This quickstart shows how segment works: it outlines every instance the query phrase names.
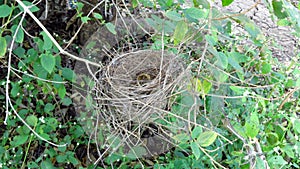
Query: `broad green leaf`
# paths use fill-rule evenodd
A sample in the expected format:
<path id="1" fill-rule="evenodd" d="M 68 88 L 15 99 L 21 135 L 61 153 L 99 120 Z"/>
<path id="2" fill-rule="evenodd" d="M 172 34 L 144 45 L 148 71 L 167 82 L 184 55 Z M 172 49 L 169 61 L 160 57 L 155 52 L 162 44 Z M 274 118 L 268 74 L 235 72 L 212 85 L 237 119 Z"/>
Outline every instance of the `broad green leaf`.
<path id="1" fill-rule="evenodd" d="M 68 162 L 67 161 L 67 155 L 59 155 L 55 157 L 57 158 L 56 159 L 58 163 Z"/>
<path id="2" fill-rule="evenodd" d="M 44 40 L 43 46 L 42 48 L 44 48 L 42 49 L 46 51 L 51 49 L 53 44 L 51 40 L 45 32 L 41 32 L 41 34 L 43 37 L 43 42 Z"/>
<path id="3" fill-rule="evenodd" d="M 137 7 L 139 3 L 138 2 L 137 0 L 132 0 L 131 4 L 132 2 L 132 7 L 135 8 Z"/>
<path id="4" fill-rule="evenodd" d="M 52 72 L 55 66 L 55 57 L 53 55 L 49 54 L 41 54 L 41 64 L 44 69 L 49 73 L 53 73 Z"/>
<path id="5" fill-rule="evenodd" d="M 177 23 L 173 37 L 174 41 L 174 44 L 177 45 L 183 40 L 188 30 L 188 26 L 186 22 L 182 21 L 181 21 Z"/>
<path id="6" fill-rule="evenodd" d="M 52 164 L 53 163 L 48 160 L 45 161 L 42 161 L 41 166 L 40 167 L 44 169 L 56 169 L 56 167 Z"/>
<path id="7" fill-rule="evenodd" d="M 216 55 L 217 60 L 216 65 L 224 69 L 226 69 L 228 65 L 228 59 L 226 55 L 227 54 L 225 54 L 222 52 L 218 52 L 218 55 Z"/>
<path id="8" fill-rule="evenodd" d="M 82 22 L 82 23 L 86 23 L 90 20 L 92 19 L 87 16 L 84 16 L 80 18 Z"/>
<path id="9" fill-rule="evenodd" d="M 259 130 L 256 124 L 248 122 L 246 122 L 244 128 L 245 126 L 245 132 L 248 137 L 252 138 L 256 137 L 259 131 Z"/>
<path id="10" fill-rule="evenodd" d="M 270 164 L 274 166 L 275 165 L 283 166 L 283 165 L 287 164 L 287 163 L 282 156 L 272 156 L 268 161 Z"/>
<path id="11" fill-rule="evenodd" d="M 215 141 L 217 137 L 217 133 L 213 131 L 206 131 L 202 133 L 201 133 L 199 137 L 197 138 L 197 142 L 198 142 L 200 146 L 205 147 L 207 147 L 211 145 Z"/>
<path id="12" fill-rule="evenodd" d="M 111 23 L 106 23 L 105 25 L 108 30 L 113 34 L 116 35 L 117 33 L 115 29 L 115 25 L 114 25 Z"/>
<path id="13" fill-rule="evenodd" d="M 206 80 L 204 80 L 202 84 L 202 89 L 204 94 L 208 94 L 209 93 L 212 86 L 212 83 Z"/>
<path id="14" fill-rule="evenodd" d="M 33 115 L 31 115 L 26 118 L 26 122 L 31 126 L 36 126 L 38 121 L 37 117 Z"/>
<path id="15" fill-rule="evenodd" d="M 224 7 L 229 5 L 235 0 L 222 0 L 222 6 Z"/>
<path id="16" fill-rule="evenodd" d="M 40 10 L 39 9 L 36 5 L 31 4 L 33 3 L 28 1 L 23 1 L 23 2 L 27 7 L 31 7 L 30 8 L 29 10 L 32 12 L 36 12 Z M 20 10 L 23 12 L 25 10 L 19 5 Z"/>
<path id="17" fill-rule="evenodd" d="M 62 104 L 66 106 L 68 106 L 72 104 L 72 100 L 68 97 L 64 97 L 62 100 Z"/>
<path id="18" fill-rule="evenodd" d="M 266 134 L 267 140 L 267 141 L 270 145 L 275 146 L 276 146 L 279 140 L 278 135 L 275 133 L 268 133 Z"/>
<path id="19" fill-rule="evenodd" d="M 245 132 L 247 136 L 252 138 L 256 137 L 259 132 L 259 127 L 258 129 L 259 124 L 259 120 L 257 114 L 258 113 L 252 113 L 250 117 L 250 120 L 245 123 Z"/>
<path id="20" fill-rule="evenodd" d="M 179 21 L 183 20 L 183 19 L 180 14 L 175 11 L 167 11 L 165 15 L 167 15 L 165 16 L 171 20 L 175 21 Z"/>
<path id="21" fill-rule="evenodd" d="M 262 74 L 266 74 L 270 73 L 272 68 L 271 65 L 271 64 L 264 62 L 263 61 L 261 68 L 261 70 Z"/>
<path id="22" fill-rule="evenodd" d="M 49 103 L 47 103 L 44 108 L 44 110 L 47 114 L 48 113 L 53 111 L 55 107 L 53 104 Z"/>
<path id="23" fill-rule="evenodd" d="M 210 3 L 206 0 L 193 0 L 194 6 L 196 7 L 200 7 L 201 8 L 202 7 L 208 9 L 210 8 Z"/>
<path id="24" fill-rule="evenodd" d="M 102 20 L 103 18 L 101 14 L 97 13 L 93 13 L 93 16 L 97 19 Z"/>
<path id="25" fill-rule="evenodd" d="M 202 132 L 202 127 L 198 126 L 196 126 L 193 130 L 191 136 L 192 134 L 192 138 L 195 139 L 199 137 Z"/>
<path id="26" fill-rule="evenodd" d="M 293 128 L 299 135 L 300 133 L 300 120 L 299 119 L 295 119 L 294 121 L 293 119 Z"/>
<path id="27" fill-rule="evenodd" d="M 179 134 L 178 134 L 174 136 L 173 135 L 173 139 L 179 142 L 180 143 L 185 143 L 189 140 L 189 136 L 187 134 L 183 133 Z"/>
<path id="28" fill-rule="evenodd" d="M 198 160 L 201 154 L 200 149 L 197 144 L 198 143 L 193 142 L 190 144 L 192 151 L 192 152 L 194 155 L 196 159 L 197 160 Z"/>
<path id="29" fill-rule="evenodd" d="M 11 143 L 13 147 L 17 147 L 25 143 L 27 140 L 29 136 L 30 135 L 19 135 L 14 137 L 12 142 Z"/>
<path id="30" fill-rule="evenodd" d="M 24 39 L 24 32 L 22 28 L 20 26 L 17 33 L 16 31 L 18 26 L 17 25 L 13 25 L 11 28 L 13 35 L 14 37 L 16 33 L 16 37 L 15 41 L 19 43 L 22 43 Z"/>
<path id="31" fill-rule="evenodd" d="M 186 9 L 184 12 L 186 16 L 194 19 L 203 19 L 207 17 L 208 15 L 208 10 L 204 9 L 194 8 L 196 7 L 193 7 Z"/>
<path id="32" fill-rule="evenodd" d="M 5 4 L 4 5 L 0 5 L 0 18 L 2 18 L 6 17 L 10 15 L 12 11 L 12 8 Z"/>
<path id="33" fill-rule="evenodd" d="M 245 92 L 245 88 L 244 87 L 236 86 L 230 86 L 229 88 L 237 94 L 240 95 L 244 93 Z"/>
<path id="34" fill-rule="evenodd" d="M 0 58 L 1 58 L 5 55 L 7 47 L 6 39 L 4 37 L 0 37 Z"/>
<path id="35" fill-rule="evenodd" d="M 64 98 L 66 94 L 66 90 L 65 86 L 62 85 L 59 89 L 58 87 L 58 95 L 62 100 Z"/>
<path id="36" fill-rule="evenodd" d="M 277 17 L 279 19 L 283 19 L 287 17 L 288 17 L 288 15 L 285 8 L 283 7 L 283 3 L 282 1 L 274 0 L 272 1 L 273 11 L 274 9 L 274 13 Z"/>
<path id="37" fill-rule="evenodd" d="M 69 68 L 63 68 L 62 71 L 62 76 L 66 79 L 72 82 L 74 82 L 76 78 L 76 76 L 74 72 L 74 71 Z"/>
<path id="38" fill-rule="evenodd" d="M 234 69 L 243 74 L 244 74 L 243 69 L 239 64 L 239 62 L 233 57 L 235 56 L 229 55 L 228 58 L 228 62 Z"/>

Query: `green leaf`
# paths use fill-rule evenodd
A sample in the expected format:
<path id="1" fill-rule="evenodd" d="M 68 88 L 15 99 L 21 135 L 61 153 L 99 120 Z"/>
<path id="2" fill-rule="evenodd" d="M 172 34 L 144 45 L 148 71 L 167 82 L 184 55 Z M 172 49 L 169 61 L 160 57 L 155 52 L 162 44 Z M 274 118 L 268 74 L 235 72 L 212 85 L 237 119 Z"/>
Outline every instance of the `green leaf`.
<path id="1" fill-rule="evenodd" d="M 41 64 L 44 69 L 49 73 L 53 73 L 52 72 L 55 66 L 55 57 L 53 55 L 49 54 L 41 54 Z"/>
<path id="2" fill-rule="evenodd" d="M 193 0 L 194 6 L 197 7 L 201 6 L 202 7 L 208 9 L 210 8 L 210 3 L 206 0 Z"/>
<path id="3" fill-rule="evenodd" d="M 248 137 L 252 138 L 256 137 L 259 131 L 259 129 L 257 127 L 254 123 L 246 122 L 245 125 L 245 132 Z"/>
<path id="4" fill-rule="evenodd" d="M 7 47 L 6 39 L 4 37 L 0 37 L 0 58 L 3 58 L 4 54 L 5 55 Z"/>
<path id="5" fill-rule="evenodd" d="M 11 145 L 14 147 L 17 147 L 25 143 L 27 140 L 29 136 L 27 135 L 18 135 L 20 136 L 16 136 L 14 137 L 12 143 L 11 141 Z"/>
<path id="6" fill-rule="evenodd" d="M 62 101 L 62 104 L 66 106 L 68 106 L 72 104 L 72 100 L 68 97 L 64 97 Z"/>
<path id="7" fill-rule="evenodd" d="M 132 7 L 135 8 L 137 7 L 139 3 L 138 2 L 137 0 L 133 0 L 131 1 L 132 3 Z"/>
<path id="8" fill-rule="evenodd" d="M 198 160 L 201 154 L 200 149 L 197 144 L 198 143 L 192 142 L 190 145 L 193 153 L 196 159 L 197 160 Z"/>
<path id="9" fill-rule="evenodd" d="M 114 25 L 111 23 L 106 23 L 105 25 L 108 30 L 113 34 L 116 35 L 117 33 L 115 29 L 115 25 Z"/>
<path id="10" fill-rule="evenodd" d="M 87 16 L 84 16 L 80 18 L 83 23 L 86 23 L 90 20 L 92 19 Z"/>
<path id="11" fill-rule="evenodd" d="M 258 113 L 252 113 L 250 117 L 250 120 L 245 123 L 245 132 L 248 137 L 252 138 L 256 137 L 259 132 L 259 127 L 258 129 L 259 124 L 259 120 L 257 114 Z"/>
<path id="12" fill-rule="evenodd" d="M 293 128 L 299 135 L 300 133 L 300 120 L 299 119 L 295 119 L 294 121 L 293 119 Z"/>
<path id="13" fill-rule="evenodd" d="M 197 141 L 200 145 L 200 146 L 204 147 L 208 147 L 209 146 L 215 141 L 217 137 L 217 133 L 213 131 L 206 131 L 202 133 L 201 133 L 199 137 L 198 136 Z"/>
<path id="14" fill-rule="evenodd" d="M 13 35 L 14 37 L 16 32 L 16 38 L 15 41 L 19 43 L 22 43 L 24 39 L 24 32 L 22 28 L 21 27 L 17 30 L 19 31 L 17 33 L 16 31 L 18 26 L 17 25 L 13 25 L 11 28 Z"/>
<path id="15" fill-rule="evenodd" d="M 51 49 L 53 44 L 51 40 L 45 32 L 43 32 L 45 31 L 41 32 L 41 34 L 43 37 L 43 42 L 44 40 L 43 47 L 41 48 L 44 48 L 42 49 L 46 51 Z"/>
<path id="16" fill-rule="evenodd" d="M 272 70 L 271 64 L 264 62 L 263 61 L 261 69 L 262 73 L 263 74 L 267 74 L 271 72 L 271 68 Z"/>
<path id="17" fill-rule="evenodd" d="M 236 86 L 230 86 L 229 88 L 237 94 L 241 95 L 242 94 L 245 92 L 245 88 L 244 87 Z"/>
<path id="18" fill-rule="evenodd" d="M 274 0 L 272 1 L 273 11 L 274 9 L 274 13 L 277 17 L 279 19 L 283 19 L 287 17 L 288 17 L 288 15 L 285 8 L 283 7 L 283 3 L 282 1 Z"/>
<path id="19" fill-rule="evenodd" d="M 42 162 L 40 167 L 44 169 L 56 169 L 56 167 L 48 160 Z"/>
<path id="20" fill-rule="evenodd" d="M 39 9 L 37 6 L 32 4 L 32 2 L 27 1 L 23 1 L 23 2 L 28 8 L 30 5 L 30 9 L 28 9 L 32 12 L 36 12 L 40 10 Z M 19 7 L 22 12 L 24 11 L 24 10 L 20 5 Z"/>
<path id="21" fill-rule="evenodd" d="M 178 134 L 174 136 L 173 135 L 173 139 L 179 142 L 180 143 L 186 143 L 189 139 L 188 135 L 184 133 L 180 133 L 182 134 Z"/>
<path id="22" fill-rule="evenodd" d="M 66 79 L 72 82 L 74 82 L 76 78 L 76 76 L 74 72 L 74 71 L 69 68 L 63 68 L 62 71 L 62 76 Z"/>
<path id="23" fill-rule="evenodd" d="M 279 140 L 278 135 L 275 133 L 268 133 L 266 134 L 267 140 L 267 141 L 270 145 L 275 146 L 276 146 Z"/>
<path id="24" fill-rule="evenodd" d="M 222 52 L 218 52 L 218 55 L 216 55 L 217 60 L 216 65 L 224 69 L 226 69 L 228 65 L 228 59 L 226 55 L 227 54 L 225 54 Z"/>
<path id="25" fill-rule="evenodd" d="M 209 93 L 212 86 L 212 83 L 206 80 L 204 80 L 202 86 L 202 90 L 204 94 L 208 94 Z"/>
<path id="26" fill-rule="evenodd" d="M 165 15 L 167 15 L 165 16 L 171 20 L 175 21 L 179 21 L 183 20 L 183 19 L 180 14 L 175 11 L 167 11 Z"/>
<path id="27" fill-rule="evenodd" d="M 222 0 L 222 6 L 224 7 L 229 5 L 235 0 Z"/>
<path id="28" fill-rule="evenodd" d="M 185 15 L 191 18 L 196 19 L 203 19 L 207 17 L 208 15 L 208 10 L 204 9 L 194 8 L 196 7 L 193 7 L 186 9 L 184 13 L 185 13 Z"/>
<path id="29" fill-rule="evenodd" d="M 275 156 L 271 157 L 268 161 L 270 164 L 274 166 L 275 165 L 276 165 L 282 166 L 288 163 L 282 158 L 284 157 L 281 156 Z"/>
<path id="30" fill-rule="evenodd" d="M 44 108 L 44 111 L 47 113 L 49 113 L 53 111 L 55 107 L 53 104 L 49 103 L 47 103 Z"/>
<path id="31" fill-rule="evenodd" d="M 2 18 L 6 17 L 10 15 L 12 11 L 12 8 L 5 4 L 4 5 L 0 5 L 0 18 Z"/>
<path id="32" fill-rule="evenodd" d="M 192 134 L 192 138 L 195 139 L 199 137 L 202 132 L 202 127 L 198 126 L 197 126 L 193 129 Z"/>
<path id="33" fill-rule="evenodd" d="M 102 20 L 103 18 L 101 14 L 97 13 L 93 13 L 93 16 L 97 19 Z"/>
<path id="34" fill-rule="evenodd" d="M 59 155 L 55 157 L 57 158 L 56 159 L 58 163 L 68 162 L 67 161 L 67 155 Z"/>
<path id="35" fill-rule="evenodd" d="M 234 69 L 243 74 L 244 74 L 243 69 L 239 64 L 240 63 L 236 60 L 234 56 L 230 55 L 228 57 L 228 62 Z"/>
<path id="36" fill-rule="evenodd" d="M 174 41 L 174 44 L 177 45 L 183 40 L 188 30 L 188 26 L 186 22 L 182 21 L 181 21 L 177 23 L 173 37 Z"/>
<path id="37" fill-rule="evenodd" d="M 38 121 L 37 117 L 33 115 L 31 115 L 27 117 L 26 120 L 27 123 L 32 126 L 36 126 Z"/>
<path id="38" fill-rule="evenodd" d="M 58 95 L 62 100 L 64 98 L 66 94 L 66 90 L 65 86 L 60 86 L 62 87 L 58 88 Z"/>

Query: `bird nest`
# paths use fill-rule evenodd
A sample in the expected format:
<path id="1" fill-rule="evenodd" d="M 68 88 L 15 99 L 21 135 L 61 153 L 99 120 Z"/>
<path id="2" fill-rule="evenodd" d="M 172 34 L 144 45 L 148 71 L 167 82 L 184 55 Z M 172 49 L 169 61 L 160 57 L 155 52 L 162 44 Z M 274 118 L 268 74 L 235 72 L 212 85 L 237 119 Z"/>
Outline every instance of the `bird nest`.
<path id="1" fill-rule="evenodd" d="M 108 134 L 117 131 L 124 143 L 128 153 L 134 147 L 138 147 L 143 152 L 142 156 L 162 153 L 168 149 L 170 145 L 168 136 L 163 126 L 157 125 L 156 120 L 164 118 L 165 111 L 169 109 L 170 105 L 170 99 L 177 86 L 182 82 L 185 67 L 181 59 L 172 54 L 165 52 L 149 50 L 140 50 L 140 51 L 124 54 L 110 62 L 103 73 L 102 77 L 96 90 L 100 113 L 101 118 L 110 130 Z"/>

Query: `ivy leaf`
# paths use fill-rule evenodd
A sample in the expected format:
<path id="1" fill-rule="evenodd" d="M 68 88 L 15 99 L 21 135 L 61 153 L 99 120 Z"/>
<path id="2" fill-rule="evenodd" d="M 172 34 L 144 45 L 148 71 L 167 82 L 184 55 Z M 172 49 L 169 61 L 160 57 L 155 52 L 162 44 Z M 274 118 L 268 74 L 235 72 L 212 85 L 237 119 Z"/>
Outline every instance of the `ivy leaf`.
<path id="1" fill-rule="evenodd" d="M 204 94 L 208 94 L 212 86 L 212 83 L 206 80 L 204 80 L 202 85 L 202 89 Z"/>
<path id="2" fill-rule="evenodd" d="M 80 18 L 83 23 L 86 23 L 90 20 L 92 19 L 86 16 L 85 16 Z"/>
<path id="3" fill-rule="evenodd" d="M 4 5 L 0 5 L 0 18 L 2 18 L 6 17 L 10 15 L 12 11 L 12 8 L 5 4 Z"/>
<path id="4" fill-rule="evenodd" d="M 222 6 L 224 7 L 229 5 L 235 0 L 222 0 Z"/>
<path id="5" fill-rule="evenodd" d="M 257 114 L 258 113 L 252 113 L 250 117 L 250 120 L 245 123 L 245 132 L 248 137 L 252 138 L 256 137 L 259 132 L 259 127 L 258 129 L 259 124 L 259 120 Z"/>
<path id="6" fill-rule="evenodd" d="M 190 145 L 193 153 L 195 156 L 196 160 L 198 160 L 201 154 L 200 150 L 197 144 L 198 143 L 192 142 Z"/>
<path id="7" fill-rule="evenodd" d="M 117 33 L 115 29 L 115 25 L 114 25 L 111 23 L 106 23 L 105 25 L 108 30 L 113 34 L 116 35 Z"/>
<path id="8" fill-rule="evenodd" d="M 201 133 L 199 137 L 198 136 L 197 141 L 200 145 L 200 146 L 204 147 L 208 147 L 209 146 L 215 141 L 217 137 L 217 133 L 216 133 L 213 131 L 206 131 L 202 133 Z"/>
<path id="9" fill-rule="evenodd" d="M 200 126 L 196 126 L 193 130 L 191 136 L 192 134 L 192 138 L 195 139 L 199 137 L 202 132 L 202 128 Z"/>
<path id="10" fill-rule="evenodd" d="M 181 21 L 177 23 L 173 37 L 174 41 L 174 44 L 177 45 L 182 41 L 186 34 L 188 30 L 188 26 L 186 22 L 182 21 Z"/>
<path id="11" fill-rule="evenodd" d="M 76 78 L 76 76 L 74 72 L 74 71 L 69 68 L 63 68 L 62 71 L 62 76 L 66 79 L 72 82 L 74 82 Z"/>
<path id="12" fill-rule="evenodd" d="M 4 37 L 0 37 L 0 58 L 1 58 L 5 55 L 7 47 L 6 39 Z"/>
<path id="13" fill-rule="evenodd" d="M 53 55 L 49 54 L 41 54 L 41 64 L 44 69 L 49 73 L 53 73 L 52 72 L 55 66 L 55 57 Z"/>

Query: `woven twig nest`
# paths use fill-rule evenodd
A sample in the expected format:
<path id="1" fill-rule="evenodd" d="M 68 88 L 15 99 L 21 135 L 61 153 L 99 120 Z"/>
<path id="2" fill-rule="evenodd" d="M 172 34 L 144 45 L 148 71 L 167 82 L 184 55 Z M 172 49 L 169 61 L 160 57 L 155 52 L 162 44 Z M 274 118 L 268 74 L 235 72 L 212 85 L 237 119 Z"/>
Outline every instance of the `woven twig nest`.
<path id="1" fill-rule="evenodd" d="M 109 103 L 109 111 L 121 117 L 122 119 L 138 121 L 144 121 L 151 117 L 151 114 L 159 113 L 160 109 L 166 108 L 168 101 L 169 94 L 176 84 L 175 80 L 184 69 L 183 63 L 172 54 L 163 53 L 160 51 L 143 50 L 127 54 L 113 60 L 107 68 L 105 75 L 105 81 L 104 86 L 107 99 Z"/>
<path id="2" fill-rule="evenodd" d="M 168 105 L 172 92 L 182 81 L 185 67 L 181 59 L 172 54 L 165 52 L 149 50 L 140 50 L 140 51 L 128 53 L 116 58 L 106 67 L 98 86 L 98 100 L 100 115 L 110 130 L 108 133 L 118 131 L 117 133 L 121 134 L 128 151 L 133 147 L 140 146 L 146 151 L 142 156 L 157 154 L 167 151 L 170 145 L 166 140 L 170 140 L 167 135 L 162 132 L 163 128 L 154 122 L 159 118 L 163 118 L 165 114 L 164 112 L 168 109 Z M 152 140 L 152 142 L 145 140 Z"/>

